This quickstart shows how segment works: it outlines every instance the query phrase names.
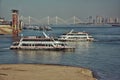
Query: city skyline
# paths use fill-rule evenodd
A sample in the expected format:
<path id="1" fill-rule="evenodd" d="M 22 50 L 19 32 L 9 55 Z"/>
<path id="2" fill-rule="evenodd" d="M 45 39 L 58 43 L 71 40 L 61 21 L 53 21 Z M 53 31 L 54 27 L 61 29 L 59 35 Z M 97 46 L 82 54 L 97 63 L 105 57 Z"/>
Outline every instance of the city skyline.
<path id="1" fill-rule="evenodd" d="M 83 18 L 91 16 L 97 17 L 95 16 L 112 17 L 116 17 L 120 18 L 120 11 L 119 9 L 120 5 L 119 7 L 120 0 L 35 0 L 31 1 L 27 0 L 0 0 L 0 14 L 1 14 L 0 16 L 2 16 L 8 19 L 12 18 L 11 17 L 11 10 L 14 9 L 18 9 L 20 13 L 20 15 L 27 16 L 31 16 L 37 18 L 39 18 L 47 16 L 59 16 L 64 18 L 65 19 L 69 17 L 76 16 L 80 16 L 78 17 Z"/>

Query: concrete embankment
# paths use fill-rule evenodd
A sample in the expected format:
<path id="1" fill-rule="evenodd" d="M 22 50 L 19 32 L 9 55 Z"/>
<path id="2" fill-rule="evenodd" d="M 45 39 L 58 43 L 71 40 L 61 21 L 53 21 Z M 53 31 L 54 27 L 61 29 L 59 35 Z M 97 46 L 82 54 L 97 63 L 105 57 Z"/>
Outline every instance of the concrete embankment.
<path id="1" fill-rule="evenodd" d="M 75 67 L 66 66 L 50 65 L 33 64 L 1 64 L 0 67 L 0 80 L 96 80 L 96 78 L 94 78 L 91 70 L 83 68 Z"/>
<path id="2" fill-rule="evenodd" d="M 6 35 L 7 34 L 12 34 L 12 27 L 9 25 L 0 25 L 0 34 Z"/>

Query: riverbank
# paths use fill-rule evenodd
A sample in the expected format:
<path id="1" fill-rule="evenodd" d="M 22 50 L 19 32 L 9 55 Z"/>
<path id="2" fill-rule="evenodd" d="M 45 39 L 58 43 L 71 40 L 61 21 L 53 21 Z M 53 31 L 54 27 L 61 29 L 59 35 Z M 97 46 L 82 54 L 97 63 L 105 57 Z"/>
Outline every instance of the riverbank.
<path id="1" fill-rule="evenodd" d="M 64 66 L 53 65 L 49 65 L 33 64 L 0 64 L 0 80 L 96 80 L 93 76 L 92 71 L 88 69 L 76 67 Z"/>
<path id="2" fill-rule="evenodd" d="M 12 27 L 9 25 L 0 25 L 0 34 L 3 35 L 7 35 L 12 34 Z"/>

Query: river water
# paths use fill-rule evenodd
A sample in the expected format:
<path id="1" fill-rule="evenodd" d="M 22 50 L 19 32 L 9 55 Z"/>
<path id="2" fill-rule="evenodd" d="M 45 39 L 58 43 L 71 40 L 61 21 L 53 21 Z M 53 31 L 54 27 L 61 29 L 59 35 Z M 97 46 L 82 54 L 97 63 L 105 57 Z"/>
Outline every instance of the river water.
<path id="1" fill-rule="evenodd" d="M 96 41 L 94 42 L 79 42 L 69 43 L 76 47 L 75 51 L 73 52 L 54 51 L 42 51 L 36 50 L 38 51 L 32 50 L 34 51 L 30 50 L 10 50 L 9 48 L 12 43 L 13 40 L 12 36 L 8 35 L 0 35 L 0 64 L 16 64 L 23 63 L 48 64 L 55 64 L 66 65 L 82 67 L 88 68 L 94 71 L 94 72 L 99 80 L 120 80 L 120 27 L 107 27 L 103 26 L 99 27 L 93 27 L 69 26 L 55 26 L 57 27 L 52 27 L 52 31 L 47 31 L 46 33 L 50 36 L 57 37 L 61 35 L 61 34 L 69 31 L 72 29 L 74 29 L 76 31 L 84 31 L 88 32 L 94 37 Z M 42 31 L 27 30 L 23 30 L 22 33 L 24 36 L 37 35 L 42 35 Z"/>

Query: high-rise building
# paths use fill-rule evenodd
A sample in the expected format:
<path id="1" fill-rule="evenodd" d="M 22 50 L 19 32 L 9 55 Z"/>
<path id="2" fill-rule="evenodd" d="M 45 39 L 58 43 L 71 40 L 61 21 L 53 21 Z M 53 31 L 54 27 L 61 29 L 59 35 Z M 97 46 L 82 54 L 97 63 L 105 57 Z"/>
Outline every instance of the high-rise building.
<path id="1" fill-rule="evenodd" d="M 117 18 L 115 18 L 114 21 L 114 23 L 119 23 L 119 19 Z"/>
<path id="2" fill-rule="evenodd" d="M 14 36 L 17 36 L 19 32 L 19 20 L 18 16 L 19 18 L 18 11 L 19 10 L 12 10 L 12 21 L 13 33 Z"/>
<path id="3" fill-rule="evenodd" d="M 89 19 L 89 23 L 93 23 L 93 19 L 92 16 L 89 16 L 88 19 Z"/>
<path id="4" fill-rule="evenodd" d="M 96 22 L 97 24 L 101 24 L 105 21 L 102 20 L 104 20 L 102 16 L 96 16 Z"/>

